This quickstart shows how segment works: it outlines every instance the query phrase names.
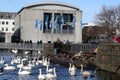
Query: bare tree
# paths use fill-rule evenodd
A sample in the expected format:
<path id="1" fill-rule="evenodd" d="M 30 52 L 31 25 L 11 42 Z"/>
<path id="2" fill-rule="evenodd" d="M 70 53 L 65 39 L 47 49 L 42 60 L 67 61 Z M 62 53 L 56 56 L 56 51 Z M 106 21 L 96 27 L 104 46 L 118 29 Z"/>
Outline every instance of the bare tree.
<path id="1" fill-rule="evenodd" d="M 120 6 L 118 7 L 112 7 L 110 6 L 108 7 L 104 5 L 103 7 L 102 5 L 102 8 L 99 14 L 96 15 L 96 22 L 100 25 L 104 27 L 105 27 L 107 35 L 109 41 L 111 42 L 113 35 L 113 30 L 112 32 L 114 26 L 115 27 L 119 27 L 120 17 Z"/>

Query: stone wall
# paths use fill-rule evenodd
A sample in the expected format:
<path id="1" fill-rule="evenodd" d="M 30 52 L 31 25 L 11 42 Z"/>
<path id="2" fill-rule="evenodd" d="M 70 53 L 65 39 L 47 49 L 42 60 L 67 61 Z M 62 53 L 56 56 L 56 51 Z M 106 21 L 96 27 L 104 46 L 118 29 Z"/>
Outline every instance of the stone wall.
<path id="1" fill-rule="evenodd" d="M 47 44 L 43 44 L 43 48 L 42 55 L 47 56 L 55 54 L 54 53 L 54 45 L 50 43 L 45 43 Z"/>
<path id="2" fill-rule="evenodd" d="M 120 44 L 114 43 L 102 43 L 98 45 L 98 52 L 96 56 L 96 63 L 98 67 L 104 70 L 109 71 L 120 73 Z"/>

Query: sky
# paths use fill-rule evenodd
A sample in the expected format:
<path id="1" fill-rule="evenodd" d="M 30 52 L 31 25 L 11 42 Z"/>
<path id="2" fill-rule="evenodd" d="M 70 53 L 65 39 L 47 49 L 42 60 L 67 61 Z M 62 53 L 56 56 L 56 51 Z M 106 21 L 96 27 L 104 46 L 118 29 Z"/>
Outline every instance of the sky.
<path id="1" fill-rule="evenodd" d="M 82 22 L 85 23 L 90 23 L 95 21 L 95 17 L 100 11 L 103 5 L 110 7 L 108 6 L 114 6 L 112 7 L 116 6 L 115 7 L 119 5 L 120 5 L 120 0 L 60 0 L 58 1 L 68 2 L 68 3 L 79 7 L 82 11 L 83 12 L 82 17 Z M 43 0 L 0 0 L 0 12 L 16 12 L 16 13 L 22 8 L 27 5 L 32 4 L 30 3 L 35 3 Z"/>

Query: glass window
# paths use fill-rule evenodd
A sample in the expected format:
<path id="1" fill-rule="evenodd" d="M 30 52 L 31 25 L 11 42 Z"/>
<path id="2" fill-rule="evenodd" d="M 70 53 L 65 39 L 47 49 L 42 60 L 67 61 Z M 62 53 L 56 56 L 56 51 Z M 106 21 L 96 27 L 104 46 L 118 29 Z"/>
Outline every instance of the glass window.
<path id="1" fill-rule="evenodd" d="M 54 22 L 58 16 L 58 24 L 61 24 L 61 14 L 59 13 L 55 13 L 54 16 Z"/>
<path id="2" fill-rule="evenodd" d="M 8 28 L 6 28 L 6 31 L 8 31 Z"/>
<path id="3" fill-rule="evenodd" d="M 70 33 L 71 31 L 72 33 L 74 28 L 72 27 L 73 15 L 74 14 L 71 14 L 63 13 L 62 15 L 64 20 L 64 24 L 63 29 L 64 31 L 68 32 L 69 29 Z"/>
<path id="4" fill-rule="evenodd" d="M 65 14 L 65 13 L 61 16 L 63 16 L 65 22 L 72 22 L 73 18 L 73 14 Z"/>
<path id="5" fill-rule="evenodd" d="M 6 22 L 2 21 L 2 25 L 6 24 L 4 23 Z"/>
<path id="6" fill-rule="evenodd" d="M 15 25 L 14 21 L 12 24 Z"/>
<path id="7" fill-rule="evenodd" d="M 3 18 L 3 15 L 1 15 L 1 18 Z"/>
<path id="8" fill-rule="evenodd" d="M 14 31 L 14 28 L 12 28 L 12 31 Z"/>
<path id="9" fill-rule="evenodd" d="M 52 17 L 52 13 L 44 13 L 44 23 L 43 28 L 43 32 L 47 32 L 45 31 L 50 32 L 51 32 L 52 27 L 50 26 L 50 22 Z"/>
<path id="10" fill-rule="evenodd" d="M 8 25 L 8 21 L 6 21 L 6 25 Z"/>
<path id="11" fill-rule="evenodd" d="M 2 26 L 2 31 L 4 31 L 4 28 Z"/>

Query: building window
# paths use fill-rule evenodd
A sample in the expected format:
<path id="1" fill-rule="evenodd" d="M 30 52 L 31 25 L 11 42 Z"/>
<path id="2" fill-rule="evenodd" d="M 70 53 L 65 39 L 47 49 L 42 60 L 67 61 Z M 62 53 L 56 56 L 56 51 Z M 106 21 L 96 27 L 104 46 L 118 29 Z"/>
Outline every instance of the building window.
<path id="1" fill-rule="evenodd" d="M 3 15 L 1 15 L 1 18 L 3 18 Z"/>
<path id="2" fill-rule="evenodd" d="M 2 31 L 4 31 L 4 28 L 2 26 Z"/>
<path id="3" fill-rule="evenodd" d="M 8 31 L 8 28 L 6 28 L 6 31 Z"/>
<path id="4" fill-rule="evenodd" d="M 8 16 L 8 18 L 11 18 L 11 16 Z"/>
<path id="5" fill-rule="evenodd" d="M 61 21 L 62 17 L 60 13 L 55 13 L 54 16 L 54 24 L 57 20 L 57 25 L 54 25 L 54 32 L 57 33 L 61 33 L 61 24 L 62 22 Z"/>
<path id="6" fill-rule="evenodd" d="M 14 31 L 14 28 L 12 28 L 12 31 Z"/>
<path id="7" fill-rule="evenodd" d="M 52 26 L 50 26 L 50 22 L 52 19 L 52 13 L 44 13 L 44 20 L 43 31 L 44 33 L 49 32 L 49 34 L 52 30 Z"/>
<path id="8" fill-rule="evenodd" d="M 2 21 L 2 25 L 6 24 L 4 23 L 6 22 Z"/>
<path id="9" fill-rule="evenodd" d="M 6 25 L 8 25 L 8 21 L 6 21 Z"/>
<path id="10" fill-rule="evenodd" d="M 73 15 L 74 14 L 70 14 L 64 13 L 62 14 L 64 21 L 64 26 L 62 27 L 63 33 L 73 33 L 74 28 L 72 27 Z"/>
<path id="11" fill-rule="evenodd" d="M 65 13 L 61 16 L 63 16 L 65 22 L 72 22 L 73 18 L 73 14 L 69 14 Z"/>
<path id="12" fill-rule="evenodd" d="M 15 22 L 11 23 L 14 25 L 15 25 Z"/>

